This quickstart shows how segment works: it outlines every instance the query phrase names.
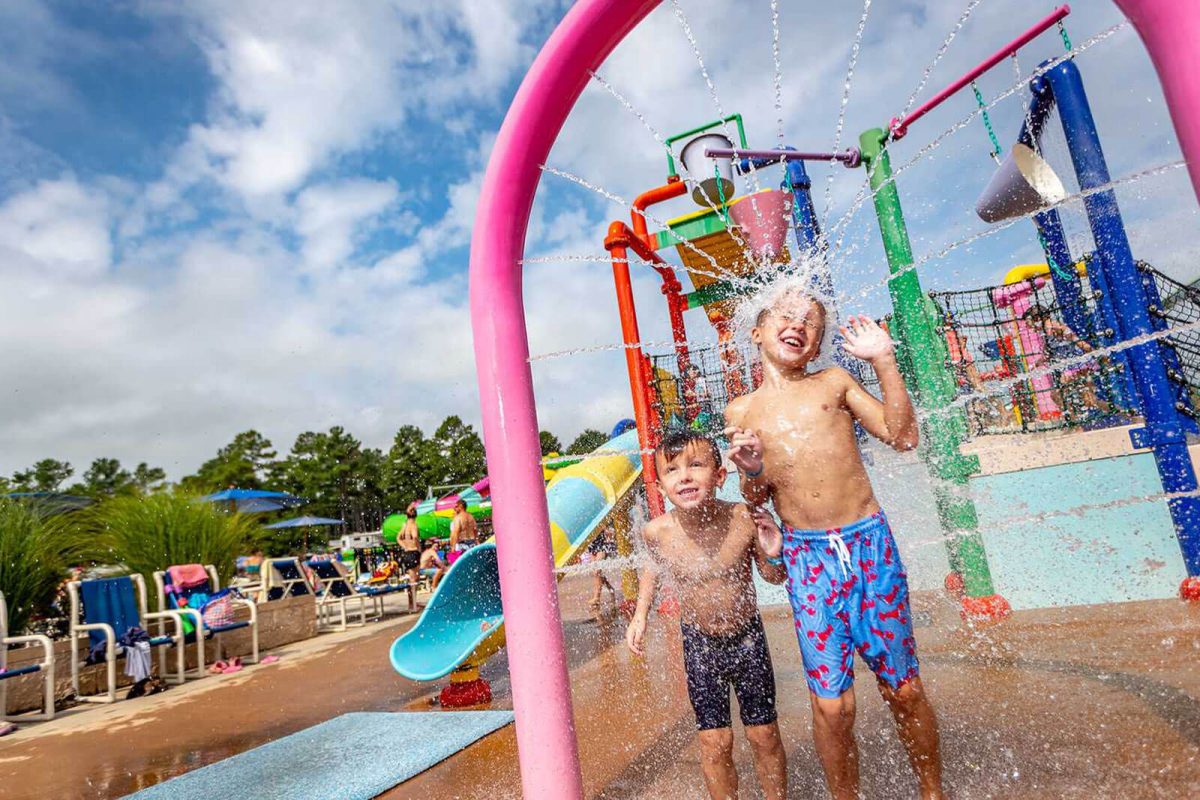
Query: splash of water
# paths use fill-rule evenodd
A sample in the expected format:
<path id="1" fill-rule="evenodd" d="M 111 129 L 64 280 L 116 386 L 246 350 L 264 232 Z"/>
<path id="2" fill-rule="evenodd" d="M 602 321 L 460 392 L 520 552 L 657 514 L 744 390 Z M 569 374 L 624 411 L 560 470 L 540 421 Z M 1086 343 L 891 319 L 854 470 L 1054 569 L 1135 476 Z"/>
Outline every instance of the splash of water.
<path id="1" fill-rule="evenodd" d="M 643 114 L 632 105 L 633 104 L 597 73 L 591 72 L 591 76 L 607 90 L 622 106 L 637 118 L 660 146 L 670 155 L 671 150 L 657 130 L 650 124 Z M 706 193 L 702 193 L 706 206 L 712 211 L 725 223 L 727 230 L 740 248 L 744 251 L 748 249 L 746 243 L 741 237 L 736 226 L 729 225 L 727 215 L 713 203 Z M 757 210 L 756 201 L 752 197 L 751 202 Z"/>
<path id="2" fill-rule="evenodd" d="M 1181 159 L 1145 169 L 1092 188 L 1074 193 L 1060 200 L 1022 215 L 1002 222 L 953 242 L 936 251 L 915 259 L 913 263 L 889 275 L 886 279 L 866 287 L 859 292 L 857 296 L 865 298 L 872 292 L 884 287 L 896 279 L 919 268 L 926 263 L 944 257 L 960 247 L 968 246 L 978 241 L 996 234 L 1024 220 L 1031 219 L 1037 214 L 1078 202 L 1089 196 L 1112 189 L 1118 186 L 1132 183 L 1186 166 L 1186 162 Z"/>
<path id="3" fill-rule="evenodd" d="M 834 138 L 833 151 L 835 152 L 839 149 L 844 129 L 846 111 L 850 97 L 854 73 L 861 48 L 861 43 L 871 6 L 873 0 L 865 0 L 852 46 L 850 59 L 845 77 L 838 117 Z M 824 209 L 821 228 L 825 229 L 831 204 L 832 192 L 835 170 L 829 170 L 824 195 Z"/>
<path id="4" fill-rule="evenodd" d="M 669 229 L 665 222 L 658 219 L 645 210 L 639 209 L 625 199 L 574 174 L 546 165 L 541 165 L 540 170 L 570 181 L 602 196 L 611 201 L 621 205 L 662 229 Z M 687 240 L 675 236 L 678 243 L 707 260 L 714 269 L 713 273 L 690 267 L 690 271 L 709 276 L 719 280 L 726 280 L 736 283 L 747 283 L 744 279 L 724 269 L 711 254 L 705 252 Z M 669 264 L 659 264 L 675 270 L 684 270 L 685 268 Z"/>
<path id="5" fill-rule="evenodd" d="M 907 115 L 915 104 L 918 97 L 926 85 L 933 71 L 948 50 L 951 44 L 965 24 L 975 9 L 983 0 L 971 0 L 937 50 L 933 59 L 925 68 L 918 84 L 909 97 L 902 112 L 898 116 L 902 118 Z"/>
<path id="6" fill-rule="evenodd" d="M 678 0 L 672 0 L 673 9 L 677 20 L 691 47 L 699 66 L 700 71 L 708 88 L 726 137 L 731 141 L 736 141 L 729 127 L 723 107 L 714 84 L 705 65 L 697 40 Z M 758 170 L 751 161 L 749 173 L 755 192 L 759 192 L 762 188 L 758 178 Z M 758 221 L 762 225 L 763 218 L 756 201 L 753 197 L 749 200 Z"/>
<path id="7" fill-rule="evenodd" d="M 1034 79 L 1048 72 L 1061 63 L 1077 56 L 1099 43 L 1108 39 L 1128 26 L 1130 21 L 1125 19 L 1096 34 L 1075 47 L 1073 51 L 1057 57 L 1036 68 L 1028 75 L 995 96 L 981 107 L 977 106 L 971 113 L 936 136 L 925 145 L 908 161 L 893 170 L 892 176 L 881 184 L 879 188 L 868 194 L 870 184 L 865 178 L 862 187 L 849 208 L 829 229 L 830 238 L 833 232 L 847 226 L 868 199 L 873 199 L 878 192 L 895 181 L 907 170 L 930 155 L 954 134 L 971 124 L 985 109 L 990 111 L 1001 102 L 1024 88 Z"/>
<path id="8" fill-rule="evenodd" d="M 785 127 L 782 94 L 782 67 L 780 43 L 779 0 L 771 0 L 770 7 L 772 30 L 772 52 L 774 71 L 773 79 L 774 87 L 774 104 L 777 117 L 778 135 L 778 144 L 781 149 L 786 144 Z"/>

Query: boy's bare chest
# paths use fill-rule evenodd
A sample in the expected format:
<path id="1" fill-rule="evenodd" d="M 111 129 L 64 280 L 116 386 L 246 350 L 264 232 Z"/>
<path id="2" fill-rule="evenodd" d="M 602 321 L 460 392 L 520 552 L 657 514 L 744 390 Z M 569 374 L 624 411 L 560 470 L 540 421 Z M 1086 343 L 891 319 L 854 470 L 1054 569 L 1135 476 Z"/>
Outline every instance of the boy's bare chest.
<path id="1" fill-rule="evenodd" d="M 689 583 L 696 583 L 718 578 L 726 578 L 745 569 L 747 564 L 750 542 L 745 534 L 739 531 L 731 533 L 719 541 L 691 538 L 686 533 L 678 532 L 661 542 L 658 556 L 667 564 L 676 580 Z"/>
<path id="2" fill-rule="evenodd" d="M 819 443 L 827 436 L 852 422 L 840 394 L 823 385 L 785 393 L 781 392 L 756 398 L 742 423 L 743 427 L 756 431 L 768 450 L 802 450 Z"/>

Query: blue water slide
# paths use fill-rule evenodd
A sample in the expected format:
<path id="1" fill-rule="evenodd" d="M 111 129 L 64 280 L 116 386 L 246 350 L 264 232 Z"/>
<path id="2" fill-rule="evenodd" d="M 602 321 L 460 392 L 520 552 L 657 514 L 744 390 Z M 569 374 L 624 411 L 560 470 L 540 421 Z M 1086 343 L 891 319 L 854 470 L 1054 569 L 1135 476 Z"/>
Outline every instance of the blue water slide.
<path id="1" fill-rule="evenodd" d="M 494 539 L 461 554 L 443 578 L 416 625 L 392 643 L 389 660 L 396 671 L 409 679 L 427 681 L 443 677 L 461 666 L 478 666 L 504 644 L 503 619 Z M 622 514 L 629 494 L 640 485 L 641 461 L 636 430 L 626 430 L 576 464 L 557 471 L 547 487 L 547 499 L 555 564 L 560 567 L 572 561 L 617 510 Z M 504 530 L 495 534 L 504 537 Z"/>

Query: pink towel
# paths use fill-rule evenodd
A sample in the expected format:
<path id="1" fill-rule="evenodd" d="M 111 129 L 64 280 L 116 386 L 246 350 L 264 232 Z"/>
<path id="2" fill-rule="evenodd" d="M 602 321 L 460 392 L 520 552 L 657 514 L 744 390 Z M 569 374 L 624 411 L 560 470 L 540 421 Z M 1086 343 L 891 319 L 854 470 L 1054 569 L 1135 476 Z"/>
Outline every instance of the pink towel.
<path id="1" fill-rule="evenodd" d="M 168 571 L 173 585 L 180 589 L 190 589 L 208 582 L 209 576 L 203 565 L 197 564 L 189 564 L 169 567 Z"/>

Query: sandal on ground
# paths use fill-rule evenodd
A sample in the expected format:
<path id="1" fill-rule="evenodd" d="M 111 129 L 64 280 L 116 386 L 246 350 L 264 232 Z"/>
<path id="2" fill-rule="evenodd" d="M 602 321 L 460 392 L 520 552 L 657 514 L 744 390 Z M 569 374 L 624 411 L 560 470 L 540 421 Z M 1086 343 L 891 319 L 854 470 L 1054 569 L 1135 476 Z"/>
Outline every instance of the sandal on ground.
<path id="1" fill-rule="evenodd" d="M 222 674 L 229 665 L 223 660 L 218 660 L 211 665 L 207 670 L 209 674 L 214 675 Z"/>
<path id="2" fill-rule="evenodd" d="M 243 669 L 243 665 L 239 657 L 235 657 L 228 661 L 223 671 L 223 674 L 232 674 L 240 671 Z"/>
<path id="3" fill-rule="evenodd" d="M 279 661 L 280 657 L 276 655 L 267 655 L 259 660 L 259 663 L 264 665 L 269 664 L 275 663 Z"/>
<path id="4" fill-rule="evenodd" d="M 159 678 L 153 678 L 149 680 L 145 693 L 147 695 L 153 695 L 167 691 L 170 687 Z"/>
<path id="5" fill-rule="evenodd" d="M 126 700 L 133 699 L 144 696 L 147 692 L 147 685 L 151 679 L 147 678 L 133 684 L 126 695 Z"/>
<path id="6" fill-rule="evenodd" d="M 16 732 L 17 728 L 16 724 L 6 723 L 0 723 L 0 738 Z"/>

